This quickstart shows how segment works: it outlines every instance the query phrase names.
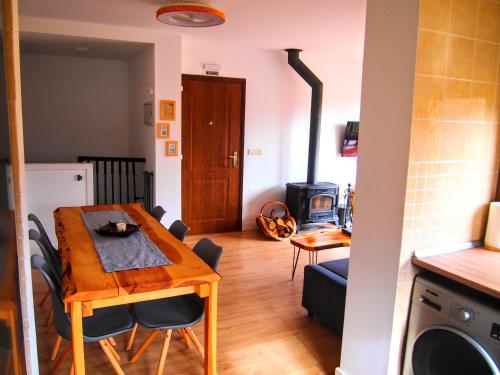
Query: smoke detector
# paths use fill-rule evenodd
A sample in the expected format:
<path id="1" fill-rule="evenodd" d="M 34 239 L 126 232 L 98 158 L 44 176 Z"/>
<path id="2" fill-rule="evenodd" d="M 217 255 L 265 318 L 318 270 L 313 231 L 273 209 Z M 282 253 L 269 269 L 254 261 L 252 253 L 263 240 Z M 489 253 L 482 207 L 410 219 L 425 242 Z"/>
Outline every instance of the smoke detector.
<path id="1" fill-rule="evenodd" d="M 156 12 L 156 17 L 159 21 L 173 26 L 192 27 L 208 27 L 220 25 L 225 22 L 225 16 L 224 12 L 208 4 L 203 3 L 181 2 L 175 2 L 159 8 Z"/>

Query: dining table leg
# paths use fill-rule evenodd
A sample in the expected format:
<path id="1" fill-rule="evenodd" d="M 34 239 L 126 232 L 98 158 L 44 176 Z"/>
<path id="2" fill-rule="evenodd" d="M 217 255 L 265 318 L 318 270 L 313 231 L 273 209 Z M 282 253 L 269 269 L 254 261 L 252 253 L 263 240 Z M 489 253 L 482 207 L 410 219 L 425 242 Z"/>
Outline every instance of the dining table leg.
<path id="1" fill-rule="evenodd" d="M 217 334 L 217 316 L 218 282 L 213 282 L 209 284 L 209 293 L 205 301 L 205 375 L 216 375 L 217 371 L 216 372 Z"/>
<path id="2" fill-rule="evenodd" d="M 71 321 L 72 347 L 73 351 L 73 363 L 75 375 L 85 375 L 84 348 L 83 336 L 82 315 L 82 303 L 78 301 L 71 303 L 70 307 Z"/>

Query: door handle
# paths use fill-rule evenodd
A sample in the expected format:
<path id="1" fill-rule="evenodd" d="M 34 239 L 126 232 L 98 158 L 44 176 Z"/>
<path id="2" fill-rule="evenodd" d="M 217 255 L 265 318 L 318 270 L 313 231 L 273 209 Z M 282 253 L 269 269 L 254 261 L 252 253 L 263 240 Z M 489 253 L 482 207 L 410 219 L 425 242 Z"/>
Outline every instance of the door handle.
<path id="1" fill-rule="evenodd" d="M 234 155 L 230 155 L 229 158 L 232 159 L 233 163 L 233 168 L 237 168 L 238 162 L 238 154 L 236 151 L 232 154 Z"/>

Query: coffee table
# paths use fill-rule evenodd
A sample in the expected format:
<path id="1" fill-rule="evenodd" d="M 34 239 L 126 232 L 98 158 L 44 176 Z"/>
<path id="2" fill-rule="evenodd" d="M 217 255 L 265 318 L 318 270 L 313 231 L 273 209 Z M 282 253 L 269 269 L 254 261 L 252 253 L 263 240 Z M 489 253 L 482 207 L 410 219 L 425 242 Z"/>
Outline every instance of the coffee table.
<path id="1" fill-rule="evenodd" d="M 351 237 L 340 229 L 295 236 L 290 241 L 294 247 L 294 251 L 292 263 L 292 279 L 293 281 L 301 249 L 302 250 L 308 251 L 309 259 L 309 264 L 313 263 L 313 264 L 317 263 L 317 255 L 318 251 L 341 247 L 347 247 L 351 245 Z"/>

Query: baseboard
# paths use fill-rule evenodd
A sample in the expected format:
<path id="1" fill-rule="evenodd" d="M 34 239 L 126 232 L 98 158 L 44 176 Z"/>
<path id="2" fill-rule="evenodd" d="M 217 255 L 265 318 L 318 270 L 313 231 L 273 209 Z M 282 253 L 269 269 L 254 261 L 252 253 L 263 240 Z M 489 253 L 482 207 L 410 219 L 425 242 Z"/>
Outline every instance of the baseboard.
<path id="1" fill-rule="evenodd" d="M 347 375 L 347 373 L 346 373 L 339 367 L 338 366 L 335 370 L 335 375 Z"/>

